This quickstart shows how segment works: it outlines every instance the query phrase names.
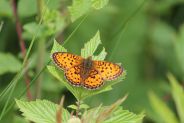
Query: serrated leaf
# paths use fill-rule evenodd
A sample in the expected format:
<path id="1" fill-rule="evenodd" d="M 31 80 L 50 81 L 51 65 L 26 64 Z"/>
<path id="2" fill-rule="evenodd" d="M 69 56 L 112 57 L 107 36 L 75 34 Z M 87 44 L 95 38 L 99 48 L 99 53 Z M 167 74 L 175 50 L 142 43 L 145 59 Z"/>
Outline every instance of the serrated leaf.
<path id="1" fill-rule="evenodd" d="M 59 105 L 58 105 L 46 100 L 38 100 L 29 102 L 18 100 L 16 100 L 16 102 L 18 106 L 19 107 L 21 112 L 23 112 L 23 114 L 22 115 L 27 119 L 36 123 L 56 123 L 56 113 L 59 107 Z M 68 123 L 67 122 L 70 117 L 70 116 L 69 112 L 65 109 L 63 109 L 62 112 L 62 120 L 64 123 Z"/>
<path id="2" fill-rule="evenodd" d="M 92 0 L 92 7 L 95 9 L 100 9 L 107 5 L 109 1 L 110 0 Z"/>
<path id="3" fill-rule="evenodd" d="M 104 60 L 106 58 L 107 52 L 106 53 L 105 48 L 103 48 L 103 49 L 100 53 L 99 55 L 93 57 L 93 60 Z"/>
<path id="4" fill-rule="evenodd" d="M 124 110 L 120 107 L 118 107 L 113 113 L 110 118 L 104 121 L 103 123 L 136 123 L 140 121 L 144 118 L 144 115 L 142 114 L 138 114 L 138 115 L 131 112 L 127 110 Z"/>
<path id="5" fill-rule="evenodd" d="M 99 31 L 97 31 L 97 32 L 93 38 L 85 44 L 83 49 L 81 49 L 81 56 L 85 58 L 90 57 L 88 56 L 93 56 L 94 53 L 99 45 L 101 44 L 100 35 Z"/>
<path id="6" fill-rule="evenodd" d="M 141 120 L 143 119 L 144 115 L 142 114 L 137 115 L 133 113 L 128 111 L 129 110 L 123 110 L 122 107 L 118 106 L 126 99 L 124 98 L 121 99 L 117 101 L 113 104 L 109 106 L 102 106 L 100 105 L 99 107 L 91 109 L 87 111 L 83 114 L 82 119 L 84 122 L 91 123 L 136 123 Z M 101 118 L 104 120 L 99 120 L 99 118 Z"/>
<path id="7" fill-rule="evenodd" d="M 13 72 L 18 72 L 21 68 L 21 64 L 19 60 L 17 59 L 12 55 L 8 53 L 0 53 L 0 75 L 1 75 L 8 72 L 15 73 Z"/>
<path id="8" fill-rule="evenodd" d="M 150 102 L 153 109 L 158 115 L 162 121 L 160 122 L 169 123 L 179 123 L 174 113 L 174 112 L 171 111 L 169 107 L 164 103 L 166 102 L 164 102 L 157 97 L 153 92 L 150 92 L 149 95 Z"/>
<path id="9" fill-rule="evenodd" d="M 54 41 L 53 46 L 51 51 L 51 55 L 55 52 L 67 52 L 67 49 L 66 49 L 62 46 L 54 39 Z"/>
<path id="10" fill-rule="evenodd" d="M 172 96 L 174 99 L 176 106 L 179 116 L 180 120 L 181 123 L 184 123 L 184 104 L 183 106 L 184 102 L 184 93 L 183 88 L 176 79 L 172 74 L 168 74 L 168 76 L 172 89 L 171 87 Z"/>

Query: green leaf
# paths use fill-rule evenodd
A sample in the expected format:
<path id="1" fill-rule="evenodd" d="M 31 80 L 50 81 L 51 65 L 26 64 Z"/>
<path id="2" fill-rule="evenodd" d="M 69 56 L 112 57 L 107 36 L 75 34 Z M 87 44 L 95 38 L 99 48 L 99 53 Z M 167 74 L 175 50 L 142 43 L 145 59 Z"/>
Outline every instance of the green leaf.
<path id="1" fill-rule="evenodd" d="M 149 95 L 151 105 L 153 109 L 157 114 L 159 117 L 161 121 L 161 122 L 168 123 L 179 123 L 174 113 L 174 111 L 173 113 L 171 109 L 170 111 L 170 108 L 164 103 L 166 102 L 164 102 L 157 97 L 153 92 L 150 92 Z"/>
<path id="2" fill-rule="evenodd" d="M 141 120 L 143 119 L 144 115 L 142 114 L 137 115 L 133 113 L 128 111 L 129 110 L 123 110 L 121 106 L 120 108 L 120 104 L 126 99 L 126 95 L 125 97 L 117 101 L 113 104 L 109 106 L 102 106 L 100 105 L 99 107 L 91 109 L 85 112 L 84 113 L 82 117 L 82 119 L 84 122 L 93 123 L 136 123 Z"/>
<path id="3" fill-rule="evenodd" d="M 180 122 L 183 123 L 184 123 L 184 104 L 183 106 L 184 102 L 184 93 L 183 88 L 176 79 L 172 74 L 168 74 L 168 76 L 172 89 L 171 87 L 172 91 L 171 89 L 172 95 L 173 97 L 175 102 L 178 113 L 180 118 Z"/>
<path id="4" fill-rule="evenodd" d="M 107 51 L 106 53 L 105 48 L 103 48 L 103 49 L 98 56 L 94 56 L 93 59 L 94 60 L 104 60 L 107 54 Z"/>
<path id="5" fill-rule="evenodd" d="M 13 13 L 10 2 L 6 0 L 0 0 L 0 16 L 3 17 L 3 16 L 6 17 L 12 17 Z"/>
<path id="6" fill-rule="evenodd" d="M 77 106 L 72 104 L 73 105 L 66 106 L 71 109 L 77 110 Z"/>
<path id="7" fill-rule="evenodd" d="M 14 73 L 19 71 L 21 68 L 21 64 L 19 60 L 17 59 L 12 55 L 8 53 L 0 53 L 0 75 L 1 75 L 8 72 Z"/>
<path id="8" fill-rule="evenodd" d="M 54 43 L 51 51 L 51 55 L 55 52 L 60 52 L 58 51 L 63 52 L 67 52 L 67 49 L 66 49 L 62 46 L 54 39 Z"/>
<path id="9" fill-rule="evenodd" d="M 56 115 L 58 108 L 59 110 L 59 105 L 58 105 L 46 100 L 38 100 L 29 102 L 18 100 L 16 100 L 16 102 L 18 106 L 19 107 L 21 112 L 23 112 L 23 114 L 22 115 L 27 119 L 34 122 L 39 123 L 56 123 Z M 70 117 L 70 116 L 69 112 L 65 109 L 63 109 L 62 112 L 62 121 L 65 123 L 67 122 Z"/>
<path id="10" fill-rule="evenodd" d="M 105 82 L 105 85 L 100 88 L 96 90 L 88 90 L 82 87 L 75 87 L 68 83 L 64 76 L 64 75 L 63 71 L 57 68 L 56 66 L 51 65 L 46 67 L 48 68 L 48 69 L 51 74 L 55 77 L 62 83 L 66 86 L 69 91 L 75 96 L 77 100 L 82 100 L 86 98 L 103 92 L 111 90 L 112 88 L 111 86 L 121 81 L 125 78 L 126 74 L 126 71 L 124 71 L 122 76 L 115 80 L 111 81 L 109 81 Z M 84 47 L 81 51 L 81 55 L 84 57 L 93 56 L 93 54 L 101 42 L 100 39 L 100 37 L 99 30 L 94 37 L 88 42 L 86 43 Z M 60 51 L 61 52 L 66 51 L 66 49 L 60 45 L 55 41 L 53 47 L 51 51 L 51 53 Z M 106 54 L 105 49 L 97 56 L 96 55 L 97 60 L 103 60 L 103 57 L 104 59 Z"/>
<path id="11" fill-rule="evenodd" d="M 89 11 L 91 6 L 91 0 L 73 0 L 72 6 L 68 7 L 70 14 L 72 22 L 73 22 L 80 17 Z"/>
<path id="12" fill-rule="evenodd" d="M 37 1 L 35 0 L 30 0 L 32 1 L 28 0 L 29 1 L 25 0 L 20 0 L 18 3 L 18 10 L 19 16 L 24 17 L 28 17 L 33 16 L 37 14 Z"/>
<path id="13" fill-rule="evenodd" d="M 107 5 L 109 0 L 73 0 L 73 2 L 71 6 L 69 7 L 68 7 L 70 14 L 72 22 L 73 22 L 77 19 L 82 16 L 86 13 L 90 11 L 91 8 L 96 9 L 97 9 L 97 10 L 102 8 L 106 5 Z"/>
<path id="14" fill-rule="evenodd" d="M 92 0 L 92 7 L 95 9 L 100 9 L 107 5 L 109 1 L 110 0 Z"/>
<path id="15" fill-rule="evenodd" d="M 99 31 L 97 31 L 97 32 L 93 38 L 85 44 L 83 49 L 81 49 L 81 56 L 85 58 L 90 57 L 88 56 L 93 56 L 94 53 L 100 44 L 101 44 L 100 35 Z"/>

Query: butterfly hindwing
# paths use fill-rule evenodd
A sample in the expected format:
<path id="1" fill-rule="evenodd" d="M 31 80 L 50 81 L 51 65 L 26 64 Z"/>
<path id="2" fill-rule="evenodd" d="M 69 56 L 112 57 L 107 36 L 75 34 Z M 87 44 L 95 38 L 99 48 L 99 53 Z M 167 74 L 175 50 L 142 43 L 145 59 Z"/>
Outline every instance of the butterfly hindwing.
<path id="1" fill-rule="evenodd" d="M 95 89 L 96 89 L 103 85 L 104 84 L 104 80 L 103 79 L 99 73 L 96 69 L 91 69 L 87 78 L 85 79 L 83 83 L 83 87 L 87 88 L 88 89 L 92 89 L 90 90 Z"/>
<path id="2" fill-rule="evenodd" d="M 60 68 L 64 70 L 66 70 L 73 67 L 74 66 L 81 64 L 81 63 L 83 60 L 84 59 L 80 56 L 72 54 L 65 52 L 56 52 L 52 54 L 52 58 L 55 64 Z"/>
<path id="3" fill-rule="evenodd" d="M 121 75 L 123 71 L 122 67 L 116 64 L 110 62 L 102 61 L 93 61 L 93 65 L 96 70 L 99 71 L 99 72 L 101 76 L 104 80 L 113 80 L 120 76 Z"/>
<path id="4" fill-rule="evenodd" d="M 65 71 L 65 75 L 66 79 L 70 82 L 69 83 L 75 86 L 80 86 L 82 81 L 81 74 L 80 76 L 81 68 L 83 66 L 77 65 L 79 66 L 75 66 Z"/>

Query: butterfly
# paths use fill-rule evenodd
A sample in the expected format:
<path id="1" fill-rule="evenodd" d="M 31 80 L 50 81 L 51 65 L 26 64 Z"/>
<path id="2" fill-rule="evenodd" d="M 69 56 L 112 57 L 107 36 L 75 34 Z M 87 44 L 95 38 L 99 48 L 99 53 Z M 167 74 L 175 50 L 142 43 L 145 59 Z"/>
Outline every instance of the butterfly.
<path id="1" fill-rule="evenodd" d="M 74 86 L 83 87 L 87 89 L 94 90 L 100 87 L 104 84 L 104 80 L 105 81 L 113 80 L 117 78 L 123 73 L 123 69 L 120 65 L 105 61 L 92 60 L 92 57 L 84 58 L 80 56 L 76 55 L 66 52 L 55 52 L 52 54 L 52 58 L 54 62 L 58 67 L 64 71 L 65 78 L 67 79 L 70 84 Z"/>

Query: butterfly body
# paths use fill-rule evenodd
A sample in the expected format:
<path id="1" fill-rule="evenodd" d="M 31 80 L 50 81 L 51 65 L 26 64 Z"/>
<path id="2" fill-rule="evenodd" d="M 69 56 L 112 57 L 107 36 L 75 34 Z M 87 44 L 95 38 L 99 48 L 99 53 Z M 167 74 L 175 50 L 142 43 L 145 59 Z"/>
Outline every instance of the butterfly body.
<path id="1" fill-rule="evenodd" d="M 110 62 L 102 61 L 96 61 L 92 60 L 92 57 L 89 57 L 85 59 L 80 56 L 75 55 L 70 53 L 64 52 L 56 52 L 52 54 L 52 58 L 55 64 L 64 71 L 65 76 L 69 83 L 75 86 L 81 86 L 88 89 L 96 89 L 100 87 L 104 84 L 104 81 L 113 80 L 120 76 L 121 75 L 123 71 L 122 67 L 116 64 Z"/>

